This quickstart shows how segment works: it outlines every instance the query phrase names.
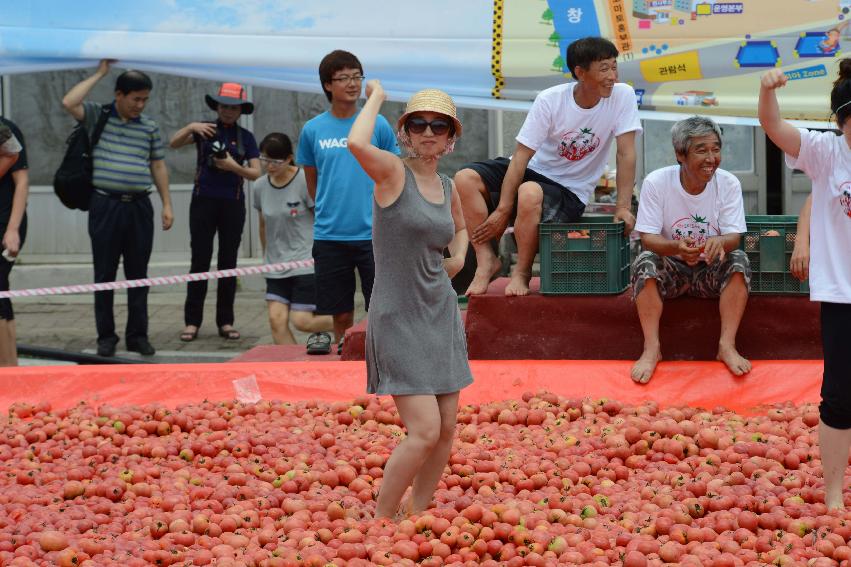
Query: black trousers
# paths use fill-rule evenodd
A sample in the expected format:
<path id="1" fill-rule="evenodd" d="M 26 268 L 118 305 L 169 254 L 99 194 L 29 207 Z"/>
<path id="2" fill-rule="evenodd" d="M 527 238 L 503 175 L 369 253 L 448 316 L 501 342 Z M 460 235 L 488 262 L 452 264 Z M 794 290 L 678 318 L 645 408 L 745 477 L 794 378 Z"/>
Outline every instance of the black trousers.
<path id="1" fill-rule="evenodd" d="M 239 248 L 246 215 L 245 203 L 244 199 L 237 200 L 208 198 L 193 194 L 190 206 L 189 220 L 190 224 L 191 267 L 189 271 L 193 273 L 209 271 L 212 258 L 214 237 L 218 232 L 218 247 L 217 270 L 236 268 Z M 217 285 L 216 325 L 220 327 L 234 324 L 234 312 L 233 307 L 236 289 L 236 277 L 219 279 Z M 184 313 L 186 325 L 200 326 L 203 319 L 203 309 L 208 286 L 208 281 L 188 282 Z"/>
<path id="2" fill-rule="evenodd" d="M 129 202 L 102 195 L 94 192 L 91 199 L 88 220 L 88 229 L 92 244 L 94 271 L 94 281 L 98 283 L 115 281 L 119 262 L 123 260 L 124 274 L 127 279 L 146 278 L 153 242 L 153 208 L 149 197 L 145 196 Z M 127 289 L 128 303 L 128 314 L 125 339 L 129 344 L 139 339 L 147 339 L 148 332 L 147 287 Z M 106 342 L 118 343 L 113 310 L 114 291 L 95 292 L 95 319 L 99 343 Z"/>
<path id="3" fill-rule="evenodd" d="M 822 400 L 819 407 L 821 420 L 830 427 L 844 430 L 851 429 L 851 351 L 848 347 L 848 325 L 851 320 L 851 304 L 821 302 L 821 329 L 824 359 L 824 371 L 821 392 Z"/>

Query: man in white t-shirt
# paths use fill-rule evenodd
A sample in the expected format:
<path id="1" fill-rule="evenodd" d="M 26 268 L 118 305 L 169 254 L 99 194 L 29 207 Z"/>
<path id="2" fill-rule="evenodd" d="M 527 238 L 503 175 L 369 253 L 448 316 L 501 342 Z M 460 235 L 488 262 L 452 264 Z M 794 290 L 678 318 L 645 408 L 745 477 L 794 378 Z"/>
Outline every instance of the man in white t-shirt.
<path id="1" fill-rule="evenodd" d="M 740 181 L 732 174 L 719 168 L 721 160 L 721 132 L 713 121 L 704 117 L 695 116 L 676 123 L 672 129 L 672 140 L 679 165 L 664 167 L 647 174 L 641 189 L 636 230 L 640 233 L 644 250 L 633 263 L 632 288 L 644 337 L 644 351 L 630 372 L 634 381 L 641 383 L 649 381 L 661 356 L 659 326 L 664 300 L 686 295 L 704 298 L 719 298 L 721 327 L 717 358 L 726 364 L 733 374 L 740 376 L 751 370 L 751 363 L 739 354 L 735 345 L 736 333 L 747 303 L 751 274 L 747 256 L 739 247 L 741 234 L 747 230 Z"/>
<path id="2" fill-rule="evenodd" d="M 634 90 L 628 85 L 617 82 L 617 48 L 607 39 L 587 36 L 568 45 L 566 53 L 567 65 L 577 82 L 559 85 L 539 92 L 516 139 L 517 145 L 511 160 L 500 158 L 470 164 L 455 175 L 455 183 L 461 197 L 465 219 L 476 255 L 478 267 L 466 295 L 484 294 L 491 279 L 500 270 L 500 263 L 494 251 L 493 242 L 499 239 L 514 216 L 514 232 L 518 250 L 518 259 L 505 293 L 509 295 L 527 295 L 533 261 L 538 249 L 539 224 L 573 222 L 580 218 L 606 165 L 611 144 L 617 140 L 617 185 L 618 195 L 615 219 L 624 221 L 626 232 L 631 231 L 635 221 L 630 209 L 635 173 L 635 136 L 641 129 Z"/>

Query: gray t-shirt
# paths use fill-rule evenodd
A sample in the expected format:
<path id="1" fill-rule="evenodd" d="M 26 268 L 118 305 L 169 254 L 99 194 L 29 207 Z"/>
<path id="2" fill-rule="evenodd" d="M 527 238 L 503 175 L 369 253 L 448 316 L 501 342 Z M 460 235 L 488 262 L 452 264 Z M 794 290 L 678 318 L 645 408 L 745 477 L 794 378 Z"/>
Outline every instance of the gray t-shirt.
<path id="1" fill-rule="evenodd" d="M 266 242 L 265 263 L 279 263 L 310 259 L 312 254 L 314 217 L 314 202 L 309 196 L 303 170 L 299 169 L 290 182 L 281 187 L 274 186 L 266 174 L 254 182 L 253 189 L 254 206 L 259 212 L 265 222 L 265 234 Z M 266 278 L 277 279 L 314 273 L 313 266 L 263 274 Z"/>

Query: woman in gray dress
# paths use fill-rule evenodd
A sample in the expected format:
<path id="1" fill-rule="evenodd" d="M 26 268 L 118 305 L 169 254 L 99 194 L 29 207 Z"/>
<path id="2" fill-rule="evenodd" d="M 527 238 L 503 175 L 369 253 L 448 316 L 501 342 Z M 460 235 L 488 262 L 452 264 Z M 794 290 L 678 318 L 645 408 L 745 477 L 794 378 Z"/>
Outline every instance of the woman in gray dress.
<path id="1" fill-rule="evenodd" d="M 375 280 L 368 322 L 366 352 L 369 394 L 392 395 L 408 436 L 396 447 L 386 465 L 376 507 L 376 517 L 392 517 L 398 514 L 418 513 L 428 508 L 451 451 L 455 430 L 459 391 L 471 383 L 463 325 L 450 279 L 463 267 L 468 241 L 459 198 L 451 180 L 437 171 L 439 157 L 451 151 L 462 130 L 452 99 L 441 91 L 430 89 L 414 94 L 397 124 L 400 143 L 408 155 L 403 159 L 372 144 L 375 119 L 386 96 L 379 82 L 372 80 L 366 86 L 367 101 L 349 132 L 348 148 L 375 183 L 373 213 L 373 245 L 375 261 Z M 413 488 L 406 504 L 399 506 L 407 487 Z M 447 247 L 451 257 L 443 258 Z"/>

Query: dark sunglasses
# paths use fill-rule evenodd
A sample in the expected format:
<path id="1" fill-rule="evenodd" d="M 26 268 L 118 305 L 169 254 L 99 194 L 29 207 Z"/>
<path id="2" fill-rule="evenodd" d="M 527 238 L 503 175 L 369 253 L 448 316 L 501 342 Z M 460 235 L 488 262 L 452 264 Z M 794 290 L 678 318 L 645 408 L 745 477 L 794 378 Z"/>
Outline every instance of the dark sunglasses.
<path id="1" fill-rule="evenodd" d="M 405 123 L 405 128 L 408 133 L 420 134 L 424 133 L 427 127 L 430 128 L 433 134 L 439 136 L 447 133 L 454 129 L 451 121 L 443 118 L 437 118 L 430 122 L 420 117 L 411 117 Z"/>

